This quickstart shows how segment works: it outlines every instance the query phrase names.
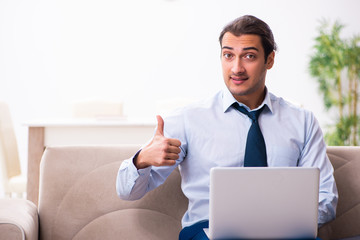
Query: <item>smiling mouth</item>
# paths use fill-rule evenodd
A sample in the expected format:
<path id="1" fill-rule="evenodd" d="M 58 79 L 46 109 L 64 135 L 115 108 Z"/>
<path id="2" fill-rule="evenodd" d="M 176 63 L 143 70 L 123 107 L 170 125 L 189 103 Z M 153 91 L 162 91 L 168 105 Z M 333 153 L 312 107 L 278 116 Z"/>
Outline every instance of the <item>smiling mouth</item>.
<path id="1" fill-rule="evenodd" d="M 249 77 L 244 75 L 240 76 L 237 76 L 233 75 L 229 77 L 231 78 L 230 79 L 235 83 L 239 83 L 239 84 L 249 79 Z"/>

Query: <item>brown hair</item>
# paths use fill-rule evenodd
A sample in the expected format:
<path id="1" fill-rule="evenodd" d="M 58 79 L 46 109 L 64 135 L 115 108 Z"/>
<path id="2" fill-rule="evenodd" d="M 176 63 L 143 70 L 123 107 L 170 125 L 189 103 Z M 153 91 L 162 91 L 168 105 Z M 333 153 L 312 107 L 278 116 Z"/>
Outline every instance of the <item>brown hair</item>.
<path id="1" fill-rule="evenodd" d="M 277 48 L 276 44 L 274 40 L 273 34 L 269 26 L 263 21 L 253 16 L 249 15 L 245 15 L 234 20 L 224 27 L 224 28 L 220 35 L 219 40 L 221 47 L 222 45 L 222 41 L 223 37 L 226 32 L 230 32 L 236 36 L 239 36 L 245 34 L 251 34 L 260 35 L 262 44 L 264 50 L 265 58 L 265 62 L 267 61 L 267 57 L 271 52 L 276 50 Z"/>

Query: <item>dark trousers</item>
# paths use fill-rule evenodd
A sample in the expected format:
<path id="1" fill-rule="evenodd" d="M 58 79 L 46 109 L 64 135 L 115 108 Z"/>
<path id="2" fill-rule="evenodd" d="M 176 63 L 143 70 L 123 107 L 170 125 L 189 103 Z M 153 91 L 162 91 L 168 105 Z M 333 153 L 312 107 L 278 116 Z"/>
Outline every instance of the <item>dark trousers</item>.
<path id="1" fill-rule="evenodd" d="M 203 230 L 204 228 L 208 228 L 209 226 L 209 222 L 208 220 L 204 220 L 187 227 L 183 228 L 179 236 L 179 240 L 209 240 L 209 239 Z M 320 238 L 316 238 L 316 240 L 321 240 Z M 297 240 L 306 240 L 304 239 L 296 239 Z M 292 240 L 296 240 L 294 239 L 292 239 Z M 282 239 L 285 240 L 287 239 Z"/>

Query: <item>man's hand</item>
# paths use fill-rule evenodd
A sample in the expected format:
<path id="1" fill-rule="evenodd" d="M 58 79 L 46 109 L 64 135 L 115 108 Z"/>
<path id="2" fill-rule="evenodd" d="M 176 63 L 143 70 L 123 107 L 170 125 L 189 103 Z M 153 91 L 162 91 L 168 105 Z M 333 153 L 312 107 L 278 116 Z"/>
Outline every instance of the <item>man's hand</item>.
<path id="1" fill-rule="evenodd" d="M 139 169 L 145 168 L 149 166 L 169 166 L 174 165 L 179 157 L 181 142 L 177 139 L 166 138 L 164 135 L 164 121 L 161 116 L 158 115 L 157 118 L 158 125 L 154 136 L 151 142 L 147 146 L 142 149 L 137 157 L 134 161 L 135 166 Z"/>

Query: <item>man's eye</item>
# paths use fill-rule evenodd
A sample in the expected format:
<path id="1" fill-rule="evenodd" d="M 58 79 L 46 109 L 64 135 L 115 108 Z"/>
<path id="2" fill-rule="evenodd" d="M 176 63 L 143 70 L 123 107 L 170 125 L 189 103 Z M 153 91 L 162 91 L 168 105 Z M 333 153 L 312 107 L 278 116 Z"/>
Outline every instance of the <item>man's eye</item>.
<path id="1" fill-rule="evenodd" d="M 232 54 L 228 53 L 224 53 L 223 55 L 226 59 L 230 59 L 232 56 Z"/>
<path id="2" fill-rule="evenodd" d="M 246 57 L 244 58 L 249 59 L 255 59 L 256 56 L 252 54 L 248 54 L 244 56 Z"/>

